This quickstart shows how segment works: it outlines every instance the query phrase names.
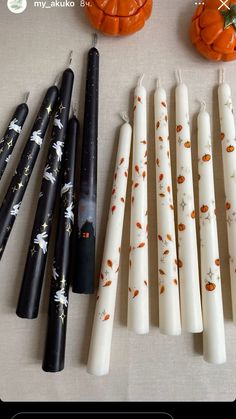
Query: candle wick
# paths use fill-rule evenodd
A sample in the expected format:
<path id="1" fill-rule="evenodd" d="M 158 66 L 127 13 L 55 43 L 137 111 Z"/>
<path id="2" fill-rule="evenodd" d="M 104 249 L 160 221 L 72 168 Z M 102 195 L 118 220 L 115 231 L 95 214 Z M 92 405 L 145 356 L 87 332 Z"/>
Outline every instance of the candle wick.
<path id="1" fill-rule="evenodd" d="M 58 74 L 55 79 L 54 84 L 56 86 L 58 86 L 60 78 L 60 77 Z"/>
<path id="2" fill-rule="evenodd" d="M 159 88 L 161 87 L 161 81 L 160 77 L 158 77 L 156 83 L 156 87 Z"/>
<path id="3" fill-rule="evenodd" d="M 124 122 L 129 123 L 129 119 L 128 114 L 124 111 L 120 113 L 120 115 L 123 121 L 126 121 Z"/>
<path id="4" fill-rule="evenodd" d="M 175 73 L 177 82 L 178 84 L 182 84 L 183 83 L 182 74 L 182 73 L 181 69 L 176 69 Z"/>
<path id="5" fill-rule="evenodd" d="M 73 116 L 76 116 L 78 111 L 78 109 L 76 105 L 74 104 L 76 103 L 72 103 L 72 112 Z"/>
<path id="6" fill-rule="evenodd" d="M 203 99 L 200 103 L 201 107 L 200 105 L 200 111 L 206 111 L 206 103 Z"/>
<path id="7" fill-rule="evenodd" d="M 143 74 L 139 77 L 138 82 L 138 86 L 142 86 L 143 80 L 145 76 L 145 74 Z"/>
<path id="8" fill-rule="evenodd" d="M 219 83 L 221 84 L 225 83 L 225 68 L 221 68 L 219 71 Z"/>
<path id="9" fill-rule="evenodd" d="M 92 38 L 92 43 L 93 47 L 96 47 L 98 41 L 98 37 L 97 33 L 93 33 Z"/>
<path id="10" fill-rule="evenodd" d="M 24 103 L 27 103 L 30 95 L 30 92 L 26 92 L 24 96 Z"/>
<path id="11" fill-rule="evenodd" d="M 70 68 L 72 63 L 73 57 L 73 50 L 71 50 L 69 56 L 69 66 Z"/>

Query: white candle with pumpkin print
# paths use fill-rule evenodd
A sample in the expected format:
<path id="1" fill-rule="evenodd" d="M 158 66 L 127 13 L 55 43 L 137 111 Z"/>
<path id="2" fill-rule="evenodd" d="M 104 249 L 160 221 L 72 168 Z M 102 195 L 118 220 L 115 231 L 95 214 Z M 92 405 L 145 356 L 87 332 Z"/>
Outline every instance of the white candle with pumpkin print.
<path id="1" fill-rule="evenodd" d="M 133 134 L 133 150 L 132 173 L 131 210 L 130 252 L 129 269 L 128 300 L 128 329 L 138 334 L 145 334 L 149 332 L 149 309 L 148 272 L 148 218 L 147 195 L 147 120 L 146 97 L 146 90 L 142 83 L 143 75 L 139 81 L 134 93 L 134 111 Z"/>
<path id="2" fill-rule="evenodd" d="M 197 243 L 195 217 L 195 209 L 193 185 L 191 148 L 189 113 L 188 88 L 182 81 L 181 73 L 179 73 L 179 83 L 176 88 L 175 94 L 176 106 L 176 155 L 177 177 L 177 209 L 178 231 L 178 260 L 180 288 L 181 308 L 181 318 L 183 330 L 192 333 L 198 333 L 202 331 L 202 313 L 201 306 Z"/>
<path id="3" fill-rule="evenodd" d="M 157 212 L 157 227 L 158 249 L 158 274 L 159 296 L 159 325 L 161 333 L 169 335 L 181 335 L 179 291 L 178 270 L 176 262 L 177 261 L 176 242 L 174 212 L 171 170 L 170 148 L 167 105 L 166 91 L 158 83 L 154 98 L 155 122 L 155 139 L 156 161 L 156 184 Z"/>
<path id="4" fill-rule="evenodd" d="M 201 258 L 201 270 L 203 321 L 204 326 L 203 335 L 203 355 L 205 360 L 211 363 L 220 364 L 226 361 L 224 321 L 221 285 L 221 278 L 219 252 L 217 226 L 215 204 L 214 177 L 213 173 L 212 146 L 210 120 L 209 114 L 207 113 L 205 104 L 203 102 L 198 118 L 198 150 L 199 188 L 199 203 L 200 225 L 200 234 L 201 242 L 200 246 Z"/>
<path id="5" fill-rule="evenodd" d="M 236 135 L 232 101 L 230 86 L 224 81 L 224 73 L 223 70 L 218 91 L 218 96 L 220 120 L 221 132 L 222 148 L 224 183 L 226 201 L 225 202 L 227 227 L 229 256 L 230 266 L 231 287 L 232 307 L 234 324 L 236 325 Z"/>
<path id="6" fill-rule="evenodd" d="M 127 120 L 122 126 L 120 132 L 119 142 L 111 198 L 105 241 L 97 298 L 91 339 L 89 353 L 87 368 L 88 372 L 97 376 L 102 376 L 108 374 L 109 370 L 113 327 L 119 270 L 122 236 L 125 208 L 129 164 L 131 144 L 132 129 Z"/>

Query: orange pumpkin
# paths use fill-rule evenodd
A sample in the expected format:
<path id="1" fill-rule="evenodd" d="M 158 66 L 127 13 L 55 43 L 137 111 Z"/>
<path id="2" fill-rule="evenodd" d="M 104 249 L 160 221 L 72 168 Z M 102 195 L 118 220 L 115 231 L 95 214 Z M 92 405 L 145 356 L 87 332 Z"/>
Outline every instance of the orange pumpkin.
<path id="1" fill-rule="evenodd" d="M 230 145 L 231 146 L 228 146 L 226 150 L 228 151 L 226 152 L 233 152 L 234 150 L 234 146 Z"/>
<path id="2" fill-rule="evenodd" d="M 184 183 L 185 179 L 185 177 L 181 175 L 179 177 L 178 175 L 177 182 L 179 184 L 180 184 Z"/>
<path id="3" fill-rule="evenodd" d="M 236 59 L 236 0 L 225 0 L 224 2 L 220 0 L 205 0 L 203 4 L 199 5 L 196 9 L 190 28 L 190 36 L 191 40 L 199 52 L 207 59 L 215 61 L 231 61 Z"/>
<path id="4" fill-rule="evenodd" d="M 210 154 L 206 154 L 202 157 L 202 161 L 207 162 L 211 160 L 211 155 Z"/>
<path id="5" fill-rule="evenodd" d="M 214 291 L 216 287 L 216 285 L 215 284 L 211 282 L 207 282 L 205 286 L 206 290 L 209 291 Z"/>
<path id="6" fill-rule="evenodd" d="M 178 226 L 179 231 L 181 231 L 181 232 L 185 230 L 186 228 L 186 226 L 182 223 L 181 222 Z"/>
<path id="7" fill-rule="evenodd" d="M 200 210 L 202 213 L 206 213 L 208 210 L 210 208 L 206 205 L 202 205 L 200 209 Z"/>
<path id="8" fill-rule="evenodd" d="M 91 24 L 97 29 L 107 35 L 117 36 L 122 35 L 130 35 L 143 28 L 146 20 L 150 17 L 152 10 L 153 0 L 90 0 L 86 8 L 87 15 Z"/>

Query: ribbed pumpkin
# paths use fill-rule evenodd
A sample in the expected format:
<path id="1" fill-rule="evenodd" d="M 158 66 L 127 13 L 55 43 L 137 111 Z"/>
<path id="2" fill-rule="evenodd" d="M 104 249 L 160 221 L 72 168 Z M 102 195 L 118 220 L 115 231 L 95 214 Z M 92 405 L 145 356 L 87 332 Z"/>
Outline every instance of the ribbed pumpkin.
<path id="1" fill-rule="evenodd" d="M 199 52 L 207 59 L 217 61 L 231 61 L 236 59 L 236 0 L 205 0 L 204 4 L 198 6 L 192 20 L 190 31 L 190 37 Z"/>
<path id="2" fill-rule="evenodd" d="M 91 24 L 97 29 L 107 35 L 117 36 L 122 35 L 130 35 L 141 29 L 145 25 L 145 21 L 150 17 L 152 10 L 153 0 L 90 0 L 88 5 L 86 7 L 86 11 Z"/>

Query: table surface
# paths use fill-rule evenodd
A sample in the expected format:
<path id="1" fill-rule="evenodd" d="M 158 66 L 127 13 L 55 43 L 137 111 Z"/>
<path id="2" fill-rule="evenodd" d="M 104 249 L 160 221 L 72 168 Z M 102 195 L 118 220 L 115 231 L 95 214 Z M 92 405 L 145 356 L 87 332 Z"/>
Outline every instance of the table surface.
<path id="1" fill-rule="evenodd" d="M 85 372 L 96 296 L 70 295 L 66 359 L 66 369 L 61 373 L 49 374 L 42 371 L 41 364 L 44 346 L 50 276 L 50 265 L 47 273 L 38 320 L 17 319 L 15 312 L 37 201 L 48 142 L 43 147 L 0 265 L 1 290 L 0 297 L 1 372 L 0 385 L 0 396 L 3 400 L 46 401 L 50 400 L 61 401 L 115 400 L 119 401 L 234 400 L 236 392 L 236 329 L 232 323 L 230 287 L 224 200 L 221 149 L 219 138 L 219 120 L 217 106 L 217 89 L 219 64 L 206 61 L 197 54 L 188 39 L 188 26 L 195 7 L 193 0 L 154 0 L 153 15 L 142 31 L 132 36 L 120 39 L 99 36 L 98 46 L 101 56 L 98 181 L 98 210 L 97 265 L 99 270 L 101 259 L 117 144 L 118 130 L 121 122 L 119 112 L 125 110 L 131 111 L 133 90 L 139 75 L 145 73 L 145 85 L 148 91 L 149 126 L 148 130 L 149 140 L 148 149 L 150 250 L 150 333 L 145 336 L 137 336 L 127 331 L 127 296 L 129 231 L 130 199 L 127 203 L 122 250 L 122 255 L 113 338 L 110 375 L 98 379 Z M 217 211 L 220 249 L 227 352 L 227 363 L 220 366 L 208 365 L 202 358 L 202 335 L 183 334 L 179 337 L 168 337 L 160 334 L 158 327 L 156 224 L 153 101 L 156 77 L 160 76 L 168 94 L 173 175 L 175 180 L 174 102 L 175 68 L 183 69 L 183 78 L 189 88 L 193 151 L 194 178 L 197 179 L 196 116 L 199 109 L 199 100 L 205 100 L 212 117 Z M 5 1 L 0 3 L 1 73 L 0 96 L 1 134 L 2 136 L 13 110 L 26 91 L 31 91 L 29 101 L 30 115 L 0 185 L 0 200 L 4 196 L 40 102 L 46 89 L 66 66 L 69 51 L 74 50 L 73 67 L 75 74 L 74 103 L 78 104 L 80 121 L 83 119 L 84 88 L 86 64 L 86 54 L 91 44 L 92 29 L 88 24 L 79 0 L 74 8 L 37 8 L 32 0 L 23 14 L 17 15 L 8 12 Z M 236 107 L 235 63 L 226 63 L 227 79 L 231 85 L 234 103 Z M 197 188 L 195 183 L 196 207 L 197 203 Z"/>

